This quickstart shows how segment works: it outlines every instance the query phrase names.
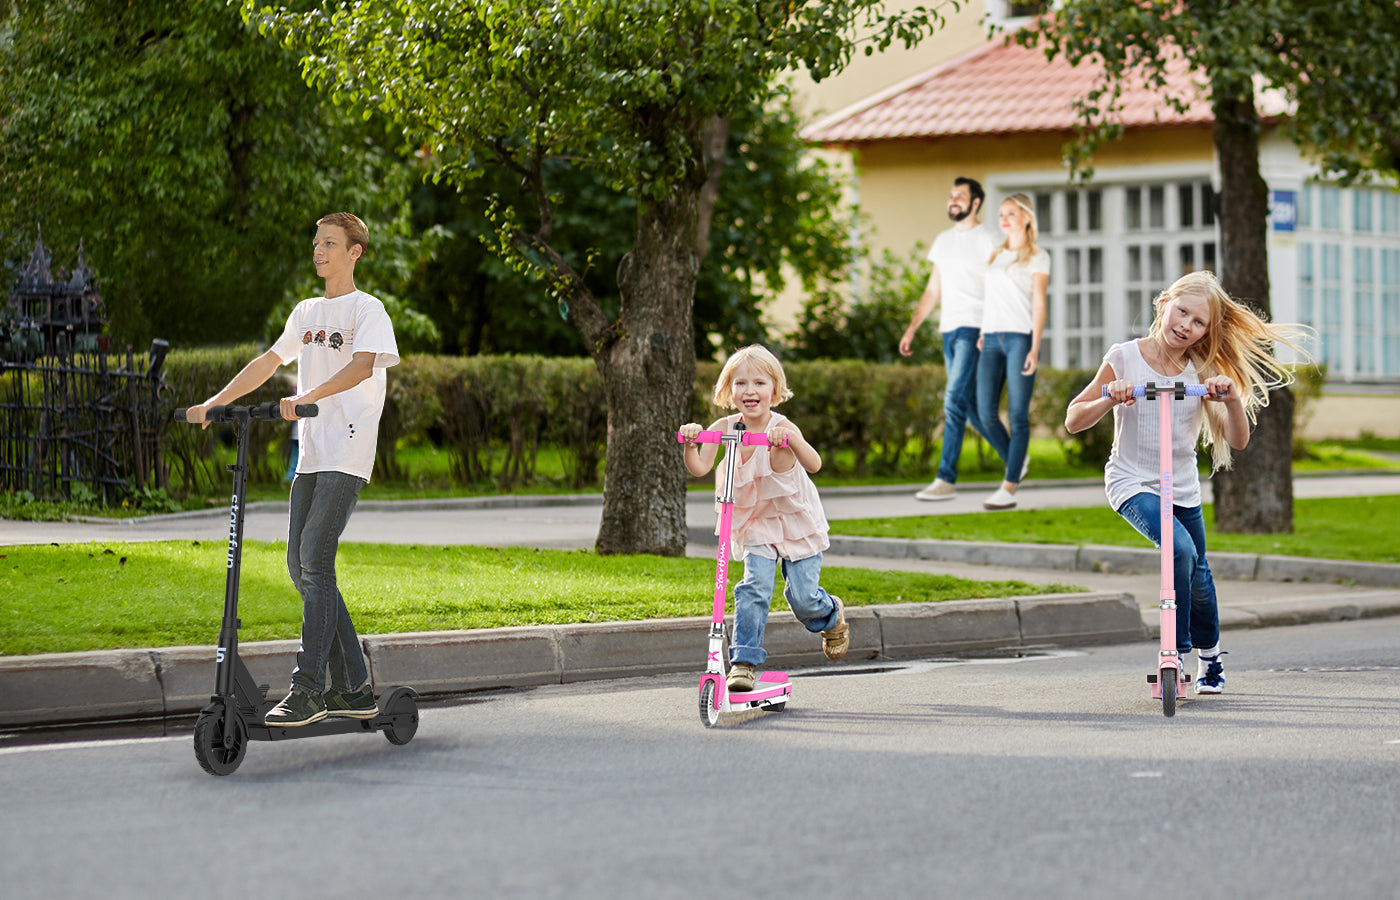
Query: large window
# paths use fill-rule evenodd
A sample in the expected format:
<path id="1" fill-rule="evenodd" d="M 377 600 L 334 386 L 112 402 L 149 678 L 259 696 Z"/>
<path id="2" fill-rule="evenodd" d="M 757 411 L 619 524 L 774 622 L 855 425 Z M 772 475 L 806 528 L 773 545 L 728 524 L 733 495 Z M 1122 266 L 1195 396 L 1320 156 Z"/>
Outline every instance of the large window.
<path id="1" fill-rule="evenodd" d="M 1343 188 L 1317 183 L 1304 184 L 1299 197 L 1298 234 L 1298 317 L 1319 331 L 1319 354 L 1332 376 L 1350 380 L 1400 377 L 1400 195 L 1390 189 Z"/>
<path id="2" fill-rule="evenodd" d="M 1041 358 L 1049 365 L 1097 369 L 1109 344 L 1146 333 L 1152 321 L 1152 300 L 1184 272 L 1217 268 L 1216 196 L 1206 179 L 1078 187 L 1033 188 L 1041 245 L 1052 257 L 1047 329 L 1042 343 L 1050 352 Z"/>

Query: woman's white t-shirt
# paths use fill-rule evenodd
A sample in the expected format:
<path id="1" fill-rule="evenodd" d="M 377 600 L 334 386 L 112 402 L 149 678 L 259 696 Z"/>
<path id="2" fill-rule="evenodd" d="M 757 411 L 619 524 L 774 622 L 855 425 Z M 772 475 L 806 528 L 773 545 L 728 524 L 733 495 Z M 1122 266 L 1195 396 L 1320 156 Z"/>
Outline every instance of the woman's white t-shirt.
<path id="1" fill-rule="evenodd" d="M 1033 332 L 1032 303 L 1033 275 L 1050 273 L 1050 256 L 1045 250 L 1038 250 L 1026 264 L 1017 263 L 1017 252 L 1003 248 L 992 260 L 986 271 L 986 279 L 982 333 L 1008 332 L 1029 334 Z"/>
<path id="2" fill-rule="evenodd" d="M 319 400 L 317 417 L 299 420 L 298 474 L 337 470 L 369 480 L 373 469 L 379 421 L 382 415 L 387 383 L 385 369 L 400 362 L 391 321 L 381 301 L 359 290 L 334 298 L 315 297 L 299 302 L 289 317 L 283 333 L 271 348 L 283 364 L 298 361 L 297 390 L 298 395 L 325 382 L 350 362 L 356 352 L 375 352 L 373 375 L 351 389 Z"/>
<path id="3" fill-rule="evenodd" d="M 1161 470 L 1159 402 L 1139 398 L 1132 406 L 1114 405 L 1114 441 L 1105 472 L 1106 491 L 1111 506 L 1116 510 L 1132 496 L 1145 492 L 1158 493 Z M 1195 397 L 1171 401 L 1173 506 L 1200 507 L 1202 499 L 1196 452 L 1203 416 L 1202 400 Z M 1192 362 L 1180 375 L 1167 376 L 1152 369 L 1143 356 L 1136 339 L 1111 346 L 1104 357 L 1117 379 L 1129 380 L 1134 384 L 1200 384 L 1200 380 Z"/>

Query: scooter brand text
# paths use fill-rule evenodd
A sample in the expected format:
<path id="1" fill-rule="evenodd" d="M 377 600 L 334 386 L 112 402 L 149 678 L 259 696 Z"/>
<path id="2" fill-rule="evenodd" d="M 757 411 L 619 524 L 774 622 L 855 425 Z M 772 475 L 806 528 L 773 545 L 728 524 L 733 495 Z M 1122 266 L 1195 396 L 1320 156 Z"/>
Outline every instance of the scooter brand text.
<path id="1" fill-rule="evenodd" d="M 231 570 L 234 566 L 236 550 L 238 546 L 238 538 L 237 527 L 239 508 L 239 497 L 235 494 L 232 499 L 229 529 L 229 536 L 227 568 Z"/>

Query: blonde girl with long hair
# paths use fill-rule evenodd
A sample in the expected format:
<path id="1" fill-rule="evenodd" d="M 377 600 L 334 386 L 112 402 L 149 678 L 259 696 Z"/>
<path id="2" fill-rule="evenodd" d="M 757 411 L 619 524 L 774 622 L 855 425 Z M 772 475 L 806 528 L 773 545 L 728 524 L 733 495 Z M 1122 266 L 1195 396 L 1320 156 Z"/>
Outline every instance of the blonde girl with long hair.
<path id="1" fill-rule="evenodd" d="M 1027 473 L 1030 430 L 1029 412 L 1046 316 L 1046 301 L 1051 257 L 1037 245 L 1037 223 L 1031 197 L 1018 192 L 1005 199 L 999 210 L 999 223 L 1006 240 L 992 253 L 987 271 L 976 386 L 977 412 L 984 435 L 1005 463 L 1004 482 L 983 504 L 990 511 L 1016 507 L 1015 492 Z M 1009 429 L 1000 420 L 999 408 L 1002 389 L 1006 387 Z"/>
<path id="2" fill-rule="evenodd" d="M 1161 546 L 1160 497 L 1149 485 L 1160 475 L 1158 416 L 1154 410 L 1137 406 L 1131 387 L 1149 382 L 1203 384 L 1207 391 L 1205 402 L 1172 404 L 1172 447 L 1174 539 L 1174 586 L 1177 598 L 1177 641 L 1183 663 L 1193 647 L 1198 650 L 1197 693 L 1221 694 L 1224 682 L 1216 592 L 1206 554 L 1196 447 L 1199 440 L 1211 448 L 1212 471 L 1231 466 L 1231 451 L 1245 448 L 1259 408 L 1269 403 L 1269 389 L 1292 383 L 1293 374 L 1272 355 L 1276 341 L 1307 357 L 1300 344 L 1308 330 L 1299 326 L 1269 323 L 1226 293 L 1212 273 L 1200 270 L 1181 277 L 1154 300 L 1154 320 L 1147 336 L 1111 346 L 1093 381 L 1070 403 L 1064 423 L 1073 434 L 1091 428 L 1111 410 L 1114 417 L 1114 441 L 1104 476 L 1110 506 L 1153 544 Z"/>

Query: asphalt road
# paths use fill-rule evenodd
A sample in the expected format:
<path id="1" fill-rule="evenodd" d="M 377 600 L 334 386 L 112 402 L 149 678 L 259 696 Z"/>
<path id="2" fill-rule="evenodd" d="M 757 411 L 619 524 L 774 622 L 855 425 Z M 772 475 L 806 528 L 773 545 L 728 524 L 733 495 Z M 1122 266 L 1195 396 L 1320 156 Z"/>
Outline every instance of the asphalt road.
<path id="1" fill-rule="evenodd" d="M 1145 685 L 1156 645 L 1140 643 L 1011 660 L 927 661 L 877 669 L 856 664 L 796 672 L 789 710 L 703 728 L 696 709 L 694 676 L 670 676 L 479 695 L 457 706 L 426 706 L 417 738 L 397 748 L 375 735 L 253 745 L 237 774 L 215 779 L 197 767 L 188 737 L 0 748 L 0 880 L 7 898 L 321 897 L 742 898 L 816 896 L 1026 898 L 1395 898 L 1400 887 L 1400 621 L 1395 618 L 1229 633 L 1226 695 L 1187 700 L 1172 719 L 1164 718 Z"/>

